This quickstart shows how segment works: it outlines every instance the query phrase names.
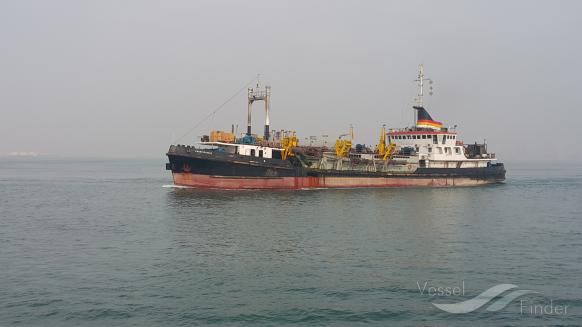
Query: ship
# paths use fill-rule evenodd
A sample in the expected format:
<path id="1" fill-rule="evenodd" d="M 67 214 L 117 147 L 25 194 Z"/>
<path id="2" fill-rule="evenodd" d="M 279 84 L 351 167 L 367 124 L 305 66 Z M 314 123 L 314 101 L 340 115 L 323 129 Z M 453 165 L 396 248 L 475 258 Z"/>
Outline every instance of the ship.
<path id="1" fill-rule="evenodd" d="M 288 189 L 357 188 L 422 187 L 446 187 L 473 186 L 500 183 L 505 180 L 506 171 L 503 163 L 498 162 L 495 153 L 489 153 L 485 142 L 465 144 L 459 137 L 455 127 L 446 127 L 440 122 L 433 119 L 424 104 L 425 82 L 432 84 L 432 80 L 425 77 L 423 65 L 419 65 L 417 80 L 418 94 L 412 107 L 415 112 L 413 125 L 402 128 L 388 128 L 382 124 L 378 143 L 374 148 L 361 144 L 355 144 L 353 128 L 338 137 L 333 145 L 321 144 L 299 144 L 299 138 L 293 130 L 270 130 L 270 110 L 271 86 L 262 87 L 259 82 L 247 90 L 247 131 L 237 137 L 233 124 L 230 132 L 214 131 L 201 137 L 199 142 L 192 145 L 172 144 L 166 154 L 169 160 L 165 167 L 172 173 L 174 185 L 199 188 L 234 189 Z M 263 100 L 265 111 L 264 135 L 252 134 L 251 117 L 253 103 Z"/>

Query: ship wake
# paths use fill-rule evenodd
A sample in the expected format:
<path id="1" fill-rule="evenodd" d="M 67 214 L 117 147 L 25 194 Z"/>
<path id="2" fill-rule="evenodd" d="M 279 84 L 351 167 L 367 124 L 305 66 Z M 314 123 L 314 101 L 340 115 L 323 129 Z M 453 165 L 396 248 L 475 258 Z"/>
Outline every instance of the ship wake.
<path id="1" fill-rule="evenodd" d="M 171 184 L 165 184 L 167 185 L 162 185 L 163 188 L 168 188 L 185 189 L 189 189 L 196 188 L 191 186 L 186 186 Z"/>

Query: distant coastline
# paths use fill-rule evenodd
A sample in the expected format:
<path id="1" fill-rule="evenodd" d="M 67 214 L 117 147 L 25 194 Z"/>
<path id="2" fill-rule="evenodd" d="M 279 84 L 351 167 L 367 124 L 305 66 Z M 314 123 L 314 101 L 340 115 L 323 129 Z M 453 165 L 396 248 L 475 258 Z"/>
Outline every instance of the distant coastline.
<path id="1" fill-rule="evenodd" d="M 16 152 L 16 151 L 14 152 L 10 152 L 6 154 L 2 154 L 2 156 L 17 157 L 37 157 L 42 154 L 40 154 L 36 152 L 31 151 L 29 152 L 22 151 Z"/>

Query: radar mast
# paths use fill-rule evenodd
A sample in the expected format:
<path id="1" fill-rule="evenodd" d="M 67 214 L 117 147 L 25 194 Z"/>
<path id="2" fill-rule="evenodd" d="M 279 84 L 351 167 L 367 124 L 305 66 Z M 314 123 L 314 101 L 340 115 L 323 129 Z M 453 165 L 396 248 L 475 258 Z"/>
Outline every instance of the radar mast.
<path id="1" fill-rule="evenodd" d="M 417 82 L 418 88 L 418 94 L 415 100 L 416 102 L 416 107 L 424 108 L 424 81 L 428 81 L 431 85 L 429 88 L 429 95 L 433 95 L 432 88 L 433 81 L 429 78 L 425 78 L 423 64 L 419 64 L 419 71 L 418 76 L 415 82 Z M 413 118 L 413 126 L 416 126 L 416 122 L 417 118 L 416 115 L 416 111 L 414 111 Z"/>

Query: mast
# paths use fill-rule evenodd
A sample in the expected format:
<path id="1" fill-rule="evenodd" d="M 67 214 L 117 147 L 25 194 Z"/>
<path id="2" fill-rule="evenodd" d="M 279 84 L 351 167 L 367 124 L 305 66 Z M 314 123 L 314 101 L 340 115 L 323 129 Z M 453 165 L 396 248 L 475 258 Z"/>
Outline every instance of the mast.
<path id="1" fill-rule="evenodd" d="M 252 106 L 254 102 L 259 100 L 264 101 L 265 107 L 265 120 L 264 139 L 267 140 L 270 138 L 270 107 L 271 87 L 267 85 L 262 91 L 261 87 L 259 77 L 257 75 L 257 83 L 255 88 L 248 88 L 247 92 L 248 102 L 247 130 L 247 135 L 251 136 L 251 118 Z"/>
<path id="2" fill-rule="evenodd" d="M 432 84 L 434 82 L 429 78 L 425 78 L 423 64 L 419 64 L 419 71 L 417 79 L 415 80 L 418 84 L 418 94 L 416 98 L 416 107 L 424 108 L 424 81 L 429 81 L 429 84 Z M 413 126 L 416 126 L 417 118 L 416 111 L 414 111 L 413 120 Z M 432 95 L 432 86 L 430 86 L 429 94 Z"/>
<path id="3" fill-rule="evenodd" d="M 270 86 L 265 86 L 265 96 L 264 100 L 265 108 L 265 119 L 264 134 L 264 138 L 266 141 L 269 140 L 270 136 L 270 116 L 269 118 L 270 112 L 270 99 L 271 93 Z"/>
<path id="4" fill-rule="evenodd" d="M 248 88 L 247 92 L 248 98 L 248 103 L 247 122 L 247 133 L 246 133 L 249 137 L 251 134 L 251 113 L 252 105 L 253 99 L 252 101 L 253 95 L 253 90 L 252 88 Z"/>
<path id="5" fill-rule="evenodd" d="M 420 64 L 419 67 L 418 80 L 417 78 L 419 89 L 418 97 L 417 99 L 417 103 L 419 107 L 423 107 L 423 98 L 424 92 L 423 94 L 424 76 L 424 71 L 423 64 Z"/>

